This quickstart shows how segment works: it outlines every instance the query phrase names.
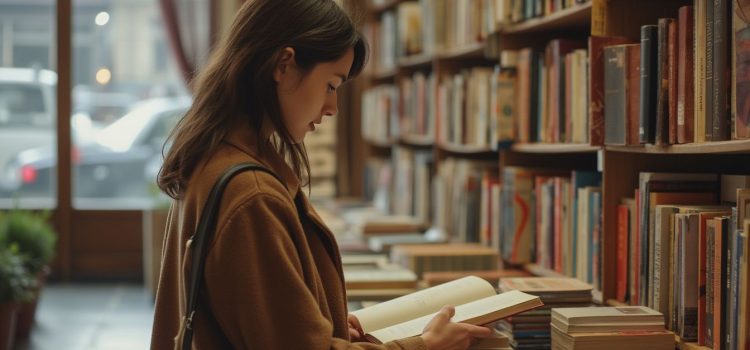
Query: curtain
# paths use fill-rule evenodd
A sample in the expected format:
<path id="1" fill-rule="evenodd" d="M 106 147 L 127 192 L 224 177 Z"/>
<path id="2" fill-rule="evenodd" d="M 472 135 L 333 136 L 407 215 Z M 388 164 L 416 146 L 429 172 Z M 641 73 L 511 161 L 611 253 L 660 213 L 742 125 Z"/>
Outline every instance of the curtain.
<path id="1" fill-rule="evenodd" d="M 187 86 L 191 83 L 197 72 L 207 59 L 215 37 L 216 19 L 215 21 L 216 8 L 218 0 L 159 0 L 170 45 L 175 60 Z"/>

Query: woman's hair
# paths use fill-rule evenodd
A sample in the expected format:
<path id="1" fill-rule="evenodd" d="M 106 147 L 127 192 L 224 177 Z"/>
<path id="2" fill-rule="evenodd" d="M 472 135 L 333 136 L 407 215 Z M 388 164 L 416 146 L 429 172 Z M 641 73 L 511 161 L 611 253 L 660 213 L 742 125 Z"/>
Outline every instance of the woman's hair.
<path id="1" fill-rule="evenodd" d="M 272 126 L 276 134 L 272 139 L 273 151 L 279 152 L 290 164 L 298 178 L 309 179 L 309 164 L 303 144 L 294 141 L 283 121 L 273 73 L 283 48 L 290 47 L 295 50 L 295 63 L 306 74 L 317 64 L 338 60 L 353 48 L 354 58 L 349 74 L 349 79 L 359 74 L 367 61 L 367 44 L 347 14 L 332 0 L 247 0 L 241 7 L 225 39 L 212 55 L 206 67 L 198 76 L 194 85 L 194 100 L 191 107 L 169 136 L 171 143 L 158 177 L 158 187 L 171 197 L 177 199 L 183 195 L 189 178 L 201 160 L 214 151 L 231 128 L 243 123 L 255 131 L 259 146 L 264 144 L 261 133 L 264 120 Z"/>

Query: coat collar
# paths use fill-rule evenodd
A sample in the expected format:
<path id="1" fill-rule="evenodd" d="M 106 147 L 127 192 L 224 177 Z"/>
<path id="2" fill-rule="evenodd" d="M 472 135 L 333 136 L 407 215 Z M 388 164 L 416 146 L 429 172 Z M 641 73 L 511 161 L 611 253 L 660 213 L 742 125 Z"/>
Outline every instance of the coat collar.
<path id="1" fill-rule="evenodd" d="M 300 188 L 299 180 L 293 171 L 284 159 L 272 145 L 270 141 L 267 137 L 261 137 L 262 142 L 258 140 L 256 132 L 248 126 L 240 126 L 231 129 L 223 141 L 237 148 L 255 159 L 261 164 L 267 167 L 280 177 L 291 197 L 295 198 Z M 270 133 L 261 133 L 264 135 L 270 135 Z"/>

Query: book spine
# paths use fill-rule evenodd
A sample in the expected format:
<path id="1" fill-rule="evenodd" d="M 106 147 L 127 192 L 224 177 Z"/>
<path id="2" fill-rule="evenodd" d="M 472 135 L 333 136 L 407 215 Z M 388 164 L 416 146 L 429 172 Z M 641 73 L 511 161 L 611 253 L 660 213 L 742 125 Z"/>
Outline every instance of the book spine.
<path id="1" fill-rule="evenodd" d="M 711 141 L 713 133 L 713 117 L 715 112 L 713 95 L 714 77 L 714 28 L 713 24 L 714 18 L 714 8 L 712 0 L 706 0 L 705 33 L 705 72 L 704 99 L 705 111 L 702 122 L 703 130 L 698 130 L 703 134 L 703 138 L 697 140 L 702 141 Z"/>
<path id="2" fill-rule="evenodd" d="M 667 97 L 668 103 L 668 133 L 667 144 L 677 144 L 677 90 L 678 76 L 677 53 L 678 55 L 677 21 L 673 20 L 669 22 L 668 31 L 668 65 L 668 92 Z"/>
<path id="3" fill-rule="evenodd" d="M 655 137 L 654 144 L 659 145 L 668 144 L 669 122 L 669 87 L 670 83 L 669 64 L 669 28 L 673 20 L 670 18 L 660 18 L 658 25 L 657 62 L 656 70 L 657 78 L 657 85 L 655 93 L 656 101 L 656 106 Z"/>
<path id="4" fill-rule="evenodd" d="M 731 80 L 729 75 L 731 72 L 731 55 L 729 55 L 729 29 L 732 27 L 728 24 L 730 19 L 729 4 L 729 0 L 714 0 L 714 9 L 713 14 L 714 18 L 713 25 L 714 30 L 713 41 L 714 48 L 713 53 L 713 95 L 712 93 L 714 111 L 712 123 L 712 141 L 717 141 L 728 140 L 730 137 L 730 96 Z"/>
<path id="5" fill-rule="evenodd" d="M 627 294 L 627 278 L 628 256 L 629 252 L 628 245 L 628 234 L 629 216 L 628 207 L 622 204 L 617 207 L 618 218 L 617 216 L 617 260 L 616 299 L 621 302 L 625 303 Z"/>
<path id="6" fill-rule="evenodd" d="M 639 145 L 639 114 L 640 92 L 641 88 L 640 84 L 641 74 L 641 70 L 640 66 L 641 60 L 641 44 L 633 44 L 627 46 L 626 78 L 626 92 L 625 133 L 626 144 L 631 145 Z"/>
<path id="7" fill-rule="evenodd" d="M 693 6 L 684 6 L 679 9 L 678 18 L 678 82 L 677 113 L 677 143 L 683 144 L 693 142 L 694 104 L 694 16 Z"/>
<path id="8" fill-rule="evenodd" d="M 604 120 L 605 136 L 604 143 L 608 145 L 625 145 L 625 124 L 626 118 L 625 109 L 627 104 L 625 86 L 626 82 L 625 78 L 626 48 L 623 44 L 615 46 L 607 47 L 604 50 L 605 63 L 604 72 L 605 89 L 604 100 Z"/>
<path id="9" fill-rule="evenodd" d="M 715 272 L 716 238 L 715 220 L 709 219 L 706 224 L 706 254 L 705 258 L 706 272 L 706 289 L 705 326 L 698 329 L 704 334 L 703 341 L 699 341 L 699 345 L 713 347 L 715 298 L 715 280 L 716 276 Z"/>
<path id="10" fill-rule="evenodd" d="M 722 266 L 722 285 L 723 289 L 722 302 L 722 317 L 721 315 L 723 337 L 721 345 L 723 349 L 731 349 L 730 346 L 732 336 L 731 327 L 731 315 L 736 311 L 732 309 L 731 298 L 731 291 L 732 285 L 731 274 L 733 254 L 732 247 L 733 235 L 729 224 L 729 220 L 725 217 L 722 217 L 721 226 L 722 224 L 722 237 L 724 241 L 725 252 L 723 257 Z"/>
<path id="11" fill-rule="evenodd" d="M 654 143 L 655 138 L 656 106 L 655 95 L 657 91 L 657 47 L 658 27 L 654 25 L 641 26 L 641 78 L 639 138 L 640 143 Z"/>
<path id="12" fill-rule="evenodd" d="M 695 108 L 693 128 L 693 142 L 705 142 L 705 121 L 706 107 L 705 103 L 706 65 L 706 12 L 707 0 L 695 0 L 694 5 L 694 65 L 694 98 Z"/>

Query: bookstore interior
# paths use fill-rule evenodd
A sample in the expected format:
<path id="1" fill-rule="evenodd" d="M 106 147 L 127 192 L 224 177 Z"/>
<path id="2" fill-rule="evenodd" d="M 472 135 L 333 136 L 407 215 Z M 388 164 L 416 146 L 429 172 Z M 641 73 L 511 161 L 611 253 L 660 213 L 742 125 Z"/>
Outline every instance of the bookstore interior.
<path id="1" fill-rule="evenodd" d="M 750 18 L 750 0 L 344 0 L 341 6 L 361 17 L 357 19 L 372 51 L 364 72 L 340 93 L 339 116 L 305 140 L 311 164 L 312 196 L 320 215 L 336 236 L 341 253 L 349 306 L 372 342 L 381 342 L 416 335 L 443 305 L 456 305 L 454 321 L 491 326 L 496 332 L 470 349 L 609 349 L 683 349 L 750 350 Z M 121 277 L 141 276 L 152 293 L 158 276 L 165 208 L 157 206 L 147 210 L 130 210 L 118 217 L 125 222 L 137 216 L 143 250 L 136 274 L 117 264 L 98 266 L 92 249 L 67 231 L 67 253 L 57 258 L 58 278 L 84 280 L 101 276 L 104 269 L 122 269 Z M 69 210 L 78 216 L 89 216 L 90 231 L 101 230 L 110 212 Z M 25 215 L 18 210 L 7 215 Z"/>

